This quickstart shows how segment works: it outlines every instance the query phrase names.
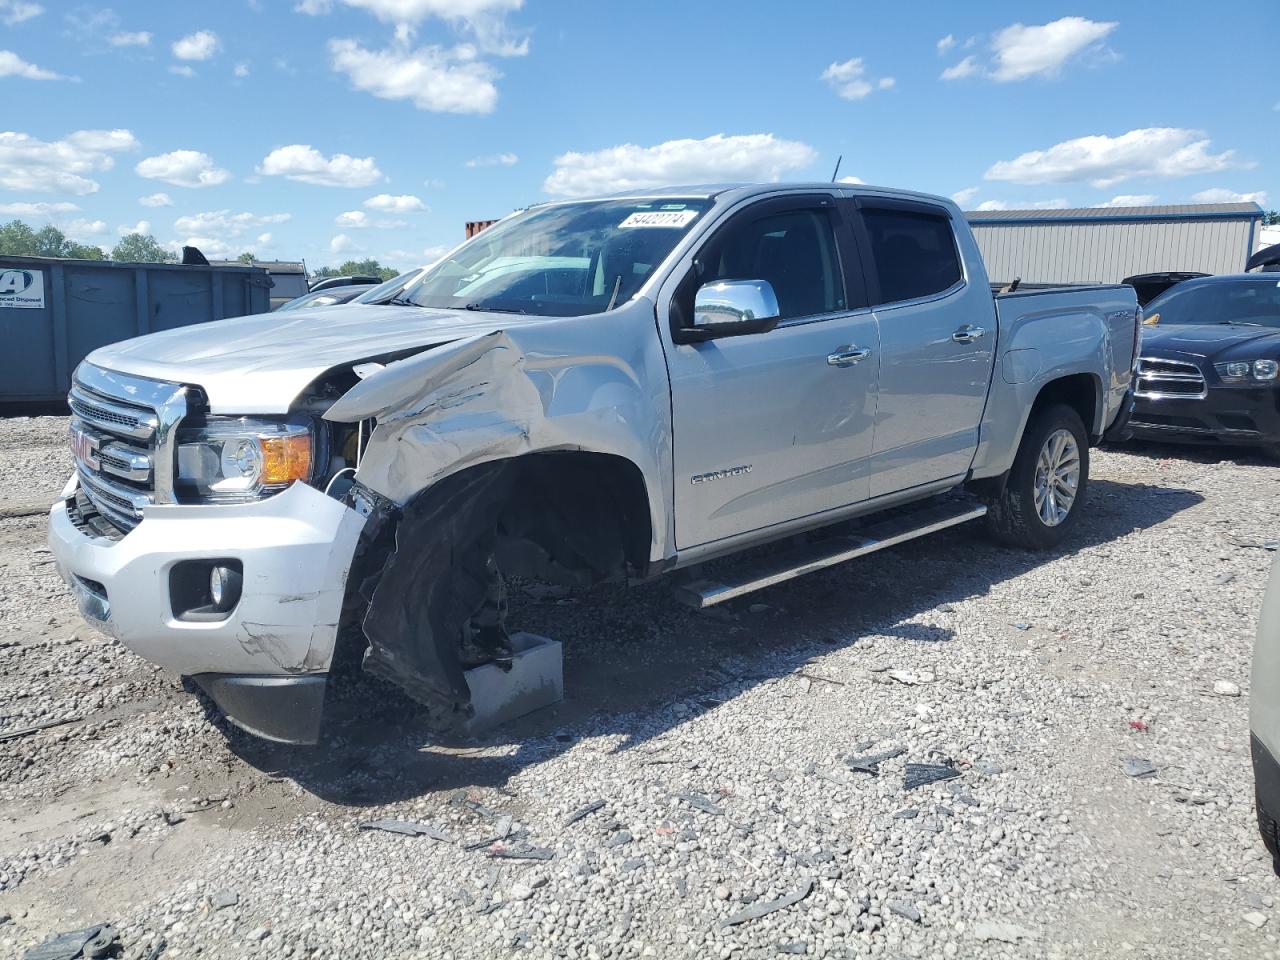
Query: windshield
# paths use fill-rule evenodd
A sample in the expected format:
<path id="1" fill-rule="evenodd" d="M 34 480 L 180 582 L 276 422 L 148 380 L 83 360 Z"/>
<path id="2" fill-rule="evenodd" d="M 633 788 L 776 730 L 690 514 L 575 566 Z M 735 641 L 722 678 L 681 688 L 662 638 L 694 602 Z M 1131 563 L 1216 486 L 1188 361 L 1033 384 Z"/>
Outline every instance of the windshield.
<path id="1" fill-rule="evenodd" d="M 1197 283 L 1189 282 L 1174 287 L 1151 302 L 1146 308 L 1147 317 L 1159 314 L 1158 326 L 1198 324 L 1244 324 L 1280 328 L 1280 280 L 1261 278 L 1257 280 Z"/>
<path id="2" fill-rule="evenodd" d="M 511 312 L 547 316 L 577 316 L 602 312 L 630 300 L 710 204 L 710 200 L 609 200 L 551 205 L 520 213 L 480 234 L 476 240 L 433 268 L 401 296 L 419 306 Z"/>
<path id="3" fill-rule="evenodd" d="M 361 303 L 379 303 L 387 300 L 395 296 L 426 268 L 415 268 L 392 278 L 364 291 L 352 302 Z"/>

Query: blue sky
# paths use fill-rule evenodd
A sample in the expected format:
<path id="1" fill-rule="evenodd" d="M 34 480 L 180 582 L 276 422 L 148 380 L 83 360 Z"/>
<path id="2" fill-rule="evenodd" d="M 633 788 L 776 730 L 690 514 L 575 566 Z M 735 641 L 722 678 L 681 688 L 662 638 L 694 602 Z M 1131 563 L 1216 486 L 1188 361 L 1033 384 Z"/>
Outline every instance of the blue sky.
<path id="1" fill-rule="evenodd" d="M 1228 3 L 764 3 L 589 3 L 584 0 L 244 0 L 92 3 L 0 0 L 0 80 L 8 107 L 0 131 L 0 216 L 55 223 L 75 239 L 111 247 L 121 232 L 141 225 L 168 246 L 195 240 L 213 257 L 249 251 L 317 266 L 368 255 L 401 268 L 428 261 L 461 238 L 464 220 L 495 217 L 541 199 L 655 183 L 743 179 L 826 179 L 842 153 L 841 176 L 955 196 L 966 208 L 1083 205 L 1249 198 L 1279 204 L 1280 91 L 1260 79 L 1275 60 L 1275 0 Z"/>

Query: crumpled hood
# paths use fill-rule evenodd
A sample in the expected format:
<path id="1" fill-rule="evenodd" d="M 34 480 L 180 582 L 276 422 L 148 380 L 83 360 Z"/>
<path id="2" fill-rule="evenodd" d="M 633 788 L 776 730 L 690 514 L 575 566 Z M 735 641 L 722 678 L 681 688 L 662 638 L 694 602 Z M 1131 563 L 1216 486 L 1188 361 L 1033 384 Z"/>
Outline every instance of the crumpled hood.
<path id="1" fill-rule="evenodd" d="M 1280 330 L 1250 325 L 1218 324 L 1178 325 L 1147 327 L 1143 328 L 1142 355 L 1147 356 L 1163 356 L 1172 352 L 1207 358 L 1212 358 L 1234 347 L 1260 340 L 1280 344 Z"/>
<path id="2" fill-rule="evenodd" d="M 387 354 L 431 347 L 463 338 L 547 321 L 515 315 L 388 305 L 348 304 L 236 318 L 160 332 L 102 347 L 90 354 L 86 361 L 111 370 L 168 381 L 198 385 L 206 392 L 213 412 L 224 414 L 284 414 L 301 391 L 321 374 L 332 368 Z"/>

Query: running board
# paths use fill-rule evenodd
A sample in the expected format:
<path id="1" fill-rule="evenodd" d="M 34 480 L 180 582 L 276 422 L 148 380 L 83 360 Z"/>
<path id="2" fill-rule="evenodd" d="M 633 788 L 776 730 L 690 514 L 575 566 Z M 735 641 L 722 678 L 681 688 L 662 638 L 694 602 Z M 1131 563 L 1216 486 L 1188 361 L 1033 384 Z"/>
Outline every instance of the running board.
<path id="1" fill-rule="evenodd" d="M 678 601 L 698 609 L 703 609 L 761 589 L 984 516 L 987 512 L 987 506 L 965 498 L 936 504 L 891 517 L 866 527 L 857 535 L 843 536 L 811 543 L 743 564 L 737 570 L 727 571 L 735 578 L 730 580 L 699 579 L 675 586 Z"/>

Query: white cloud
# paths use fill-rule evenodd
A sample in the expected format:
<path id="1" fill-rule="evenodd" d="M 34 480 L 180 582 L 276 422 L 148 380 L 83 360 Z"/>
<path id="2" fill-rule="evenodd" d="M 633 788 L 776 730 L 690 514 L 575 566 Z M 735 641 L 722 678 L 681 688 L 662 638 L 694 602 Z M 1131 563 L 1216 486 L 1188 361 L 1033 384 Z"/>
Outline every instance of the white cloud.
<path id="1" fill-rule="evenodd" d="M 196 71 L 190 66 L 186 64 L 170 65 L 167 70 L 173 74 L 187 78 L 192 78 L 196 76 Z"/>
<path id="2" fill-rule="evenodd" d="M 162 207 L 174 205 L 171 198 L 167 193 L 159 192 L 143 197 L 139 198 L 139 203 L 144 206 L 151 207 Z"/>
<path id="3" fill-rule="evenodd" d="M 45 69 L 24 60 L 16 54 L 7 50 L 0 50 L 0 77 L 16 76 L 32 80 L 60 80 L 71 79 L 53 71 Z"/>
<path id="4" fill-rule="evenodd" d="M 407 221 L 400 219 L 372 219 L 363 211 L 356 210 L 340 213 L 335 219 L 335 225 L 348 229 L 363 229 L 367 228 L 392 229 L 410 226 Z"/>
<path id="5" fill-rule="evenodd" d="M 959 190 L 951 195 L 951 199 L 962 208 L 968 204 L 976 197 L 980 190 L 976 185 Z"/>
<path id="6" fill-rule="evenodd" d="M 366 49 L 351 39 L 334 39 L 329 44 L 332 70 L 347 75 L 353 87 L 383 99 L 411 101 L 418 109 L 435 112 L 488 114 L 496 107 L 498 92 L 495 83 L 500 75 L 491 65 L 476 58 L 475 47 L 465 44 L 450 48 L 427 46 L 415 49 L 402 45 L 380 50 Z"/>
<path id="7" fill-rule="evenodd" d="M 426 212 L 428 209 L 421 199 L 412 195 L 392 195 L 383 193 L 365 200 L 363 204 L 366 208 L 382 212 L 403 214 L 413 212 Z"/>
<path id="8" fill-rule="evenodd" d="M 1236 165 L 1233 150 L 1215 154 L 1209 152 L 1210 140 L 1200 131 L 1177 128 L 1142 128 L 1114 137 L 1103 135 L 1086 136 L 1062 142 L 1047 149 L 1024 153 L 1013 159 L 995 163 L 984 173 L 985 179 L 1033 184 L 1087 181 L 1096 187 L 1104 188 L 1127 179 L 1142 177 L 1176 177 L 1221 170 Z"/>
<path id="9" fill-rule="evenodd" d="M 63 230 L 68 237 L 78 240 L 87 237 L 99 236 L 107 233 L 108 228 L 106 222 L 102 220 L 94 220 L 79 218 L 67 222 Z"/>
<path id="10" fill-rule="evenodd" d="M 9 131 L 0 132 L 0 188 L 19 191 L 56 192 L 75 195 L 87 195 L 97 191 L 100 184 L 85 174 L 112 169 L 114 162 L 113 153 L 134 149 L 139 145 L 129 130 L 87 130 L 71 133 L 61 140 L 48 142 L 39 140 L 26 134 Z"/>
<path id="11" fill-rule="evenodd" d="M 220 43 L 218 36 L 211 31 L 201 30 L 182 38 L 172 44 L 171 49 L 173 55 L 178 59 L 192 61 L 208 61 L 219 51 Z"/>
<path id="12" fill-rule="evenodd" d="M 495 166 L 512 166 L 518 163 L 518 155 L 508 152 L 489 155 L 479 156 L 466 161 L 465 166 L 471 168 Z"/>
<path id="13" fill-rule="evenodd" d="M 132 225 L 119 225 L 117 228 L 118 235 L 122 237 L 134 233 L 145 235 L 151 234 L 151 222 L 147 220 L 143 219 Z"/>
<path id="14" fill-rule="evenodd" d="M 856 176 L 848 175 L 841 178 L 836 182 L 856 185 L 859 184 L 865 184 L 866 181 Z"/>
<path id="15" fill-rule="evenodd" d="M 288 222 L 291 218 L 291 214 L 285 213 L 258 215 L 247 212 L 233 214 L 230 210 L 225 209 L 182 216 L 175 220 L 174 229 L 181 233 L 197 234 L 225 238 L 236 238 L 263 226 Z"/>
<path id="16" fill-rule="evenodd" d="M 1105 208 L 1118 207 L 1147 206 L 1154 204 L 1158 198 L 1156 195 L 1146 194 L 1137 195 L 1132 194 L 1118 195 L 1105 202 L 1097 205 Z"/>
<path id="17" fill-rule="evenodd" d="M 250 76 L 250 67 L 248 63 L 242 62 L 236 64 L 233 70 L 234 77 L 243 78 Z"/>
<path id="18" fill-rule="evenodd" d="M 44 8 L 40 4 L 23 0 L 0 0 L 0 21 L 7 25 L 16 25 L 38 16 L 44 12 Z"/>
<path id="19" fill-rule="evenodd" d="M 271 245 L 273 240 L 273 234 L 269 232 L 263 232 L 256 237 L 256 242 L 259 247 L 266 247 Z"/>
<path id="20" fill-rule="evenodd" d="M 1046 209 L 1066 209 L 1070 205 L 1062 197 L 1048 200 L 1028 201 L 1013 203 L 995 200 L 984 201 L 977 206 L 977 211 L 994 211 L 1017 210 Z"/>
<path id="21" fill-rule="evenodd" d="M 937 53 L 940 55 L 945 53 L 955 46 L 956 42 L 956 38 L 952 34 L 948 34 L 937 41 L 936 46 Z"/>
<path id="22" fill-rule="evenodd" d="M 153 38 L 153 33 L 146 31 L 120 31 L 108 36 L 108 42 L 112 47 L 149 46 Z"/>
<path id="23" fill-rule="evenodd" d="M 864 98 L 876 89 L 890 89 L 895 83 L 894 77 L 886 77 L 874 80 L 868 76 L 862 57 L 856 57 L 841 63 L 831 63 L 821 76 L 836 93 L 840 97 L 850 100 L 859 100 Z"/>
<path id="24" fill-rule="evenodd" d="M 940 75 L 941 80 L 954 80 L 966 78 L 981 72 L 981 68 L 974 56 L 967 56 L 956 64 L 944 69 Z"/>
<path id="25" fill-rule="evenodd" d="M 807 144 L 775 138 L 772 134 L 727 136 L 719 134 L 701 140 L 687 139 L 672 140 L 650 147 L 626 144 L 592 152 L 567 152 L 554 159 L 555 170 L 544 180 L 543 189 L 550 194 L 577 195 L 608 192 L 673 183 L 694 183 L 726 180 L 775 181 L 785 172 L 807 167 L 816 160 L 817 153 Z"/>
<path id="26" fill-rule="evenodd" d="M 292 180 L 323 186 L 356 187 L 369 186 L 384 178 L 373 157 L 357 158 L 341 153 L 326 157 L 310 145 L 292 144 L 272 150 L 257 168 L 262 175 L 283 176 Z"/>
<path id="27" fill-rule="evenodd" d="M 1196 202 L 1207 203 L 1253 202 L 1261 205 L 1266 204 L 1268 196 L 1267 191 L 1245 192 L 1238 192 L 1223 188 L 1208 188 L 1192 195 L 1191 199 Z"/>
<path id="28" fill-rule="evenodd" d="M 189 246 L 197 248 L 207 257 L 214 260 L 235 258 L 243 249 L 243 245 L 234 245 L 218 238 L 210 237 L 191 236 L 179 241 L 170 241 L 167 245 L 176 253 L 181 253 L 182 246 Z"/>
<path id="29" fill-rule="evenodd" d="M 196 188 L 220 185 L 230 178 L 230 172 L 215 165 L 211 157 L 201 152 L 192 150 L 177 150 L 168 153 L 146 158 L 136 165 L 135 172 L 144 178 L 160 180 L 173 185 Z"/>
<path id="30" fill-rule="evenodd" d="M 467 32 L 481 51 L 502 56 L 524 56 L 529 50 L 529 40 L 521 31 L 513 31 L 506 22 L 506 16 L 523 6 L 523 0 L 341 0 L 348 6 L 365 10 L 384 22 L 394 24 L 401 39 L 408 40 L 423 20 L 437 18 L 445 21 L 458 30 Z M 333 8 L 333 0 L 300 0 L 294 7 L 294 11 L 315 16 L 328 14 Z"/>
<path id="31" fill-rule="evenodd" d="M 294 7 L 294 11 L 308 15 L 315 16 L 325 15 L 329 13 L 332 5 L 330 0 L 299 0 Z"/>
<path id="32" fill-rule="evenodd" d="M 1016 81 L 1039 75 L 1052 75 L 1057 73 L 1068 60 L 1085 50 L 1098 44 L 1118 26 L 1116 22 L 1092 21 L 1084 17 L 1070 16 L 1042 25 L 1028 26 L 1016 23 L 997 32 L 992 42 L 995 63 L 993 75 L 997 81 Z"/>
<path id="33" fill-rule="evenodd" d="M 356 249 L 356 245 L 352 239 L 345 234 L 340 233 L 334 236 L 331 240 L 329 246 L 330 252 L 335 253 L 342 253 L 351 251 Z"/>
<path id="34" fill-rule="evenodd" d="M 0 214 L 8 216 L 32 218 L 37 219 L 52 219 L 58 215 L 75 212 L 80 209 L 77 204 L 69 202 L 14 202 L 0 204 Z"/>

